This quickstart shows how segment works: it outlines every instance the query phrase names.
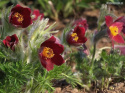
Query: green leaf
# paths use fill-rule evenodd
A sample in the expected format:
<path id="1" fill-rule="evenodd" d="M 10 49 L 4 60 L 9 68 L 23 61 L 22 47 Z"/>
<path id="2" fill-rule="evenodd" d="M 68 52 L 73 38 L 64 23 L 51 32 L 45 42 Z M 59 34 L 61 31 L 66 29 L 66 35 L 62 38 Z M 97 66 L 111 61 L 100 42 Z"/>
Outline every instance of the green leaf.
<path id="1" fill-rule="evenodd" d="M 1 8 L 6 4 L 8 3 L 8 0 L 6 0 L 2 1 L 4 0 L 0 1 L 0 6 Z"/>
<path id="2" fill-rule="evenodd" d="M 63 4 L 60 0 L 56 7 L 57 12 L 60 12 L 61 11 L 63 7 Z"/>
<path id="3" fill-rule="evenodd" d="M 86 8 L 89 8 L 90 6 L 90 5 L 84 2 L 81 2 L 76 4 L 78 7 Z"/>
<path id="4" fill-rule="evenodd" d="M 0 54 L 0 58 L 6 58 L 6 57 L 1 51 Z"/>

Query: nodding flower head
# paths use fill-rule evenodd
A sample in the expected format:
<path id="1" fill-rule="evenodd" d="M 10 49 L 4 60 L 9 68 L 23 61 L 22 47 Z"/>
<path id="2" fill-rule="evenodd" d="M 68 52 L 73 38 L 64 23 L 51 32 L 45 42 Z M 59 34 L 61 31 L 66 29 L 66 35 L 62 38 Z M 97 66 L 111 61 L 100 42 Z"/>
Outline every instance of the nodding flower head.
<path id="1" fill-rule="evenodd" d="M 88 27 L 87 20 L 82 18 L 80 19 L 79 19 L 75 21 L 74 20 L 73 27 L 74 25 L 76 26 L 79 25 L 77 26 L 81 26 L 85 28 L 85 32 L 86 31 Z"/>
<path id="2" fill-rule="evenodd" d="M 15 34 L 11 36 L 7 36 L 3 41 L 3 44 L 8 48 L 13 49 L 11 50 L 15 50 L 15 46 L 18 44 L 18 40 L 19 41 L 17 36 L 15 35 L 17 34 Z"/>
<path id="3" fill-rule="evenodd" d="M 68 44 L 71 45 L 77 46 L 81 45 L 87 41 L 87 38 L 85 36 L 85 28 L 80 26 L 76 26 L 76 27 L 67 33 L 66 39 Z"/>

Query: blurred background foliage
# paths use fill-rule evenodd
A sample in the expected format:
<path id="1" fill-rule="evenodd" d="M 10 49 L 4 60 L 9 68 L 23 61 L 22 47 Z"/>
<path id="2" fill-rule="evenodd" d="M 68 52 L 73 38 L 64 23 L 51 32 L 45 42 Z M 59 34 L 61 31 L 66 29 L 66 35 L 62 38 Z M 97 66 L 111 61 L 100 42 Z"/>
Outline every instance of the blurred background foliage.
<path id="1" fill-rule="evenodd" d="M 82 11 L 86 8 L 98 8 L 102 5 L 100 4 L 106 4 L 108 2 L 123 2 L 124 5 L 125 1 L 123 0 L 0 0 L 0 11 L 2 11 L 3 6 L 4 7 L 7 7 L 13 5 L 15 5 L 19 3 L 20 4 L 25 5 L 29 7 L 33 10 L 34 9 L 39 9 L 41 13 L 44 13 L 45 17 L 48 17 L 52 19 L 57 21 L 61 19 L 73 16 L 78 16 L 81 12 Z M 0 12 L 0 16 L 1 18 L 1 14 L 2 12 Z"/>

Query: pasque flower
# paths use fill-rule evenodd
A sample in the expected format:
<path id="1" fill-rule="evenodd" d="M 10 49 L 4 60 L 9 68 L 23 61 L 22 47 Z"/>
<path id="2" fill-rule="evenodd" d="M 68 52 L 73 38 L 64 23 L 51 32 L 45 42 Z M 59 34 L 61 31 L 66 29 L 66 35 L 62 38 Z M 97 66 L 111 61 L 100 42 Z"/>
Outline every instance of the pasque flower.
<path id="1" fill-rule="evenodd" d="M 74 21 L 73 25 L 77 25 L 76 26 L 78 25 L 81 26 L 85 28 L 85 31 L 88 27 L 87 20 L 86 20 L 82 18 L 80 19 L 79 19 L 75 21 Z"/>
<path id="2" fill-rule="evenodd" d="M 113 18 L 111 16 L 107 16 L 105 17 L 107 28 L 108 26 L 108 33 L 111 39 L 119 43 L 125 43 L 124 39 L 122 37 L 120 34 L 123 28 L 123 22 L 119 22 L 115 21 L 113 23 Z"/>
<path id="3" fill-rule="evenodd" d="M 87 38 L 85 36 L 85 28 L 78 25 L 75 27 L 75 28 L 68 32 L 66 39 L 68 44 L 72 45 L 77 46 L 81 45 L 87 41 Z"/>
<path id="4" fill-rule="evenodd" d="M 33 21 L 37 20 L 38 17 L 41 16 L 40 19 L 41 20 L 44 16 L 44 14 L 43 13 L 39 13 L 41 12 L 37 9 L 33 10 L 33 14 L 32 12 L 34 19 L 33 17 Z"/>
<path id="5" fill-rule="evenodd" d="M 50 38 L 41 44 L 39 51 L 39 56 L 41 63 L 43 66 L 43 67 L 47 69 L 47 71 L 49 71 L 53 69 L 54 65 L 60 66 L 61 65 L 64 63 L 64 60 L 60 54 L 64 51 L 64 46 L 59 43 L 58 39 L 57 39 L 53 36 L 50 37 Z"/>
<path id="6" fill-rule="evenodd" d="M 15 26 L 18 27 L 26 28 L 27 27 L 31 24 L 32 24 L 31 15 L 30 17 L 31 12 L 30 8 L 20 6 L 18 3 L 14 8 L 11 9 L 11 13 L 9 17 L 9 22 Z"/>
<path id="7" fill-rule="evenodd" d="M 125 17 L 123 16 L 121 17 L 120 17 L 114 21 L 117 22 L 123 22 L 123 24 L 124 22 L 122 31 L 125 35 Z"/>
<path id="8" fill-rule="evenodd" d="M 17 34 L 15 34 L 11 36 L 7 36 L 3 41 L 3 44 L 8 48 L 13 49 L 11 50 L 15 50 L 15 46 L 18 44 L 18 40 L 19 41 L 17 36 L 15 35 Z"/>

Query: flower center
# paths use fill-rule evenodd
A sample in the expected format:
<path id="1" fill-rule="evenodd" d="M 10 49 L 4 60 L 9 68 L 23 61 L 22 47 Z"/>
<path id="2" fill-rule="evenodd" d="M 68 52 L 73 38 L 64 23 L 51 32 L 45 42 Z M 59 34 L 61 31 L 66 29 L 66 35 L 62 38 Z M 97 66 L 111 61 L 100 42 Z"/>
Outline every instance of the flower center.
<path id="1" fill-rule="evenodd" d="M 13 16 L 16 17 L 18 22 L 22 23 L 23 19 L 24 21 L 23 15 L 19 14 L 21 13 L 16 12 L 16 14 L 15 12 Z"/>
<path id="2" fill-rule="evenodd" d="M 78 38 L 77 33 L 73 33 L 70 35 L 74 38 L 72 39 L 77 42 L 77 41 L 79 37 Z"/>
<path id="3" fill-rule="evenodd" d="M 111 32 L 112 35 L 115 36 L 118 34 L 118 27 L 116 26 L 110 26 L 109 28 Z"/>
<path id="4" fill-rule="evenodd" d="M 54 54 L 52 49 L 48 47 L 44 47 L 42 54 L 45 58 L 51 58 L 56 54 Z"/>

